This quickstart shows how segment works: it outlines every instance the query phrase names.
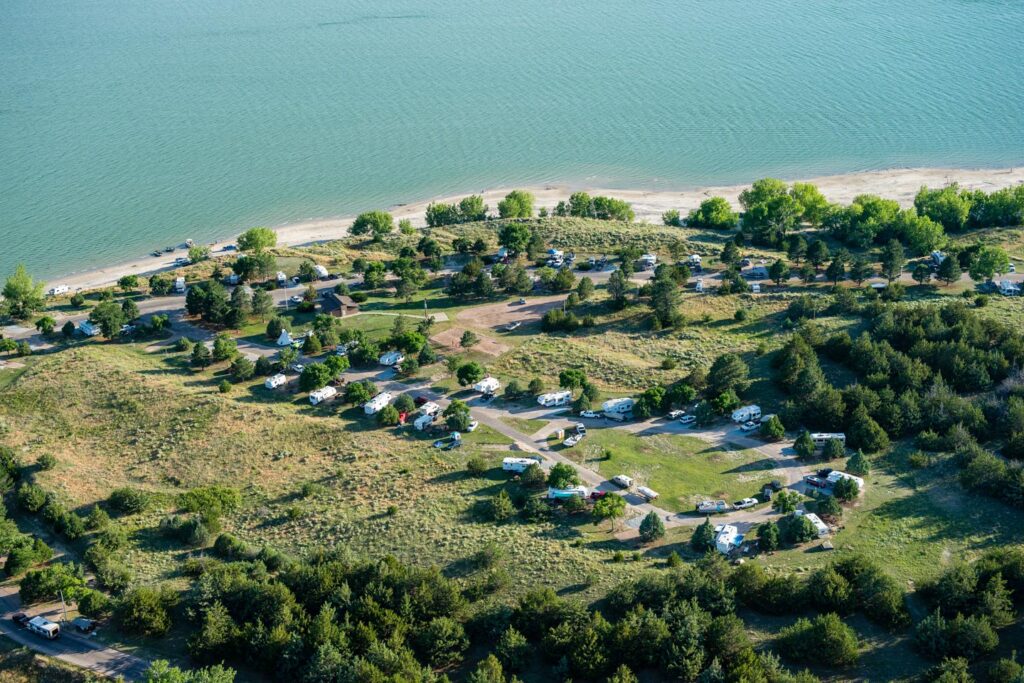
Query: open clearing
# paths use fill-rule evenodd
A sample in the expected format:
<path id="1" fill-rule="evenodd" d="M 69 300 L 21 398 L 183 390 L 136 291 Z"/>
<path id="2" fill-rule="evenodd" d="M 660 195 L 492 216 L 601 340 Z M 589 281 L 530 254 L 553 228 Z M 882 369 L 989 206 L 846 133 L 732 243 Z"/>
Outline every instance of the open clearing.
<path id="1" fill-rule="evenodd" d="M 511 323 L 518 322 L 526 323 L 539 321 L 545 312 L 553 308 L 560 307 L 565 299 L 564 295 L 540 297 L 529 297 L 526 304 L 519 304 L 517 298 L 506 302 L 480 306 L 460 311 L 456 316 L 458 320 L 478 327 L 501 328 Z"/>
<path id="2" fill-rule="evenodd" d="M 467 331 L 465 328 L 453 327 L 432 336 L 430 340 L 450 351 L 457 351 L 461 349 L 460 342 L 462 335 Z M 473 351 L 495 357 L 499 356 L 508 351 L 510 347 L 497 341 L 490 337 L 478 335 L 479 341 L 471 347 Z"/>

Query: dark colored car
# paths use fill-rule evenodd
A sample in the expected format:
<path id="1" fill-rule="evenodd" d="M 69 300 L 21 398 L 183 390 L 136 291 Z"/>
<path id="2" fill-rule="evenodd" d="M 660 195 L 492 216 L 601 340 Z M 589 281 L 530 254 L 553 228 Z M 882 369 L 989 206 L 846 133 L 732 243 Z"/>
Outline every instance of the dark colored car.
<path id="1" fill-rule="evenodd" d="M 415 406 L 421 406 L 428 402 L 429 399 L 426 396 L 420 395 L 415 397 L 414 402 Z"/>
<path id="2" fill-rule="evenodd" d="M 20 627 L 24 628 L 28 623 L 30 619 L 24 612 L 17 612 L 12 617 L 12 621 Z"/>
<path id="3" fill-rule="evenodd" d="M 813 487 L 818 488 L 826 488 L 826 482 L 825 480 L 814 475 L 806 475 L 804 478 L 804 482 Z"/>
<path id="4" fill-rule="evenodd" d="M 600 499 L 608 495 L 608 491 L 592 491 L 590 494 L 590 498 L 595 501 Z"/>
<path id="5" fill-rule="evenodd" d="M 783 485 L 781 481 L 776 479 L 771 481 L 769 485 L 772 490 L 776 492 L 783 490 Z"/>

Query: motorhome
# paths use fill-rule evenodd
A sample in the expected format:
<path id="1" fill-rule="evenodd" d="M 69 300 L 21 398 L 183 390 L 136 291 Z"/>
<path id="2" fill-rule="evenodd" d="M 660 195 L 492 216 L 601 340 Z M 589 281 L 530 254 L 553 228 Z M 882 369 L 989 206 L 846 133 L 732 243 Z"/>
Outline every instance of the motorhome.
<path id="1" fill-rule="evenodd" d="M 736 423 L 743 423 L 749 421 L 759 420 L 762 416 L 762 412 L 759 406 L 755 405 L 748 405 L 737 409 L 732 412 L 731 417 L 732 421 Z"/>
<path id="2" fill-rule="evenodd" d="M 322 280 L 328 278 L 329 274 L 327 268 L 321 265 L 317 264 L 313 268 L 318 278 Z"/>
<path id="3" fill-rule="evenodd" d="M 638 486 L 635 491 L 648 502 L 653 501 L 658 498 L 659 494 L 651 489 L 647 487 L 643 486 Z"/>
<path id="4" fill-rule="evenodd" d="M 332 386 L 326 386 L 310 393 L 309 400 L 312 405 L 317 405 L 336 396 L 338 392 L 336 388 Z"/>
<path id="5" fill-rule="evenodd" d="M 175 292 L 179 293 L 183 293 L 186 291 L 186 287 L 185 278 L 180 276 L 176 278 L 174 288 Z"/>
<path id="6" fill-rule="evenodd" d="M 44 618 L 38 616 L 30 619 L 26 625 L 28 630 L 50 640 L 56 639 L 60 637 L 60 629 L 59 625 Z"/>
<path id="7" fill-rule="evenodd" d="M 67 293 L 70 291 L 70 287 L 67 285 L 58 285 L 51 288 L 48 292 L 50 296 L 59 296 Z"/>
<path id="8" fill-rule="evenodd" d="M 538 464 L 536 460 L 530 458 L 508 457 L 503 459 L 502 466 L 502 470 L 512 472 L 521 473 L 534 464 Z"/>
<path id="9" fill-rule="evenodd" d="M 816 448 L 822 448 L 826 445 L 828 441 L 835 440 L 839 440 L 845 447 L 846 438 L 845 433 L 811 433 L 810 437 Z"/>
<path id="10" fill-rule="evenodd" d="M 615 413 L 622 414 L 631 412 L 635 406 L 635 399 L 628 397 L 609 399 L 602 404 L 602 410 L 607 417 Z"/>
<path id="11" fill-rule="evenodd" d="M 286 274 L 279 270 L 276 274 L 276 280 L 279 286 L 285 286 L 288 282 L 288 278 Z"/>
<path id="12" fill-rule="evenodd" d="M 572 391 L 561 391 L 539 395 L 537 399 L 539 405 L 546 407 L 553 407 L 566 405 L 572 400 Z"/>
<path id="13" fill-rule="evenodd" d="M 702 258 L 699 254 L 694 254 L 689 256 L 687 263 L 692 272 L 702 272 Z"/>
<path id="14" fill-rule="evenodd" d="M 613 477 L 611 481 L 615 484 L 623 488 L 628 489 L 632 487 L 633 483 L 633 479 L 626 475 L 618 475 Z"/>
<path id="15" fill-rule="evenodd" d="M 486 377 L 479 382 L 473 385 L 473 390 L 483 394 L 493 394 L 497 392 L 500 387 L 499 381 L 493 377 Z"/>
<path id="16" fill-rule="evenodd" d="M 373 415 L 379 412 L 390 403 L 393 397 L 389 392 L 382 392 L 371 399 L 364 404 L 364 413 L 367 415 Z"/>
<path id="17" fill-rule="evenodd" d="M 284 374 L 278 373 L 266 379 L 264 384 L 266 389 L 276 389 L 286 384 L 287 378 Z"/>

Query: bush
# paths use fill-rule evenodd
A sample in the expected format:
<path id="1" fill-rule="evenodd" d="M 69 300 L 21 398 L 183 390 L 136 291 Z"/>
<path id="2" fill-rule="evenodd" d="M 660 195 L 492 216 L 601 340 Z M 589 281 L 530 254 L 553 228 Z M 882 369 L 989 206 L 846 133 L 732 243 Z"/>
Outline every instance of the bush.
<path id="1" fill-rule="evenodd" d="M 61 592 L 69 593 L 85 585 L 85 580 L 80 568 L 72 563 L 56 563 L 45 568 L 29 571 L 20 582 L 20 597 L 24 605 L 42 601 L 50 601 L 59 599 Z"/>
<path id="2" fill-rule="evenodd" d="M 949 621 L 937 610 L 919 623 L 915 631 L 915 644 L 924 655 L 934 659 L 941 659 L 949 657 L 962 657 L 968 660 L 974 660 L 994 650 L 998 643 L 998 637 L 986 618 L 973 616 L 965 617 L 961 614 Z"/>
<path id="3" fill-rule="evenodd" d="M 821 664 L 832 666 L 847 666 L 855 663 L 858 657 L 859 643 L 855 632 L 834 613 L 817 616 L 813 621 L 802 617 L 793 625 L 782 630 L 778 639 L 779 651 L 788 658 L 798 662 Z"/>
<path id="4" fill-rule="evenodd" d="M 225 559 L 233 560 L 244 559 L 251 557 L 253 553 L 251 548 L 245 543 L 236 537 L 227 533 L 223 533 L 217 537 L 213 547 L 215 553 Z"/>
<path id="5" fill-rule="evenodd" d="M 482 458 L 478 456 L 472 456 L 466 463 L 467 472 L 473 476 L 482 476 L 488 469 L 486 461 Z"/>
<path id="6" fill-rule="evenodd" d="M 46 471 L 54 469 L 57 464 L 57 459 L 54 455 L 47 453 L 40 456 L 37 460 L 37 464 L 40 470 Z"/>
<path id="7" fill-rule="evenodd" d="M 45 491 L 40 487 L 36 485 L 27 483 L 23 483 L 18 489 L 17 494 L 17 501 L 19 506 L 28 512 L 33 513 L 37 512 L 47 503 L 47 496 Z"/>
<path id="8" fill-rule="evenodd" d="M 146 492 L 140 490 L 127 487 L 123 487 L 114 490 L 109 497 L 108 502 L 113 509 L 124 514 L 136 514 L 144 511 L 149 505 L 151 501 L 151 496 Z"/>
<path id="9" fill-rule="evenodd" d="M 219 392 L 223 394 L 230 393 L 232 389 L 232 386 L 231 382 L 225 379 L 220 382 L 218 386 Z"/>
<path id="10" fill-rule="evenodd" d="M 77 602 L 79 612 L 85 616 L 96 619 L 103 619 L 110 615 L 112 608 L 111 600 L 103 593 L 97 590 L 91 589 L 85 589 L 79 596 Z"/>
<path id="11" fill-rule="evenodd" d="M 177 595 L 169 588 L 140 587 L 128 593 L 118 601 L 114 611 L 114 621 L 121 630 L 128 634 L 149 637 L 159 637 L 165 635 L 171 628 L 171 618 L 169 609 L 175 606 L 178 600 Z"/>

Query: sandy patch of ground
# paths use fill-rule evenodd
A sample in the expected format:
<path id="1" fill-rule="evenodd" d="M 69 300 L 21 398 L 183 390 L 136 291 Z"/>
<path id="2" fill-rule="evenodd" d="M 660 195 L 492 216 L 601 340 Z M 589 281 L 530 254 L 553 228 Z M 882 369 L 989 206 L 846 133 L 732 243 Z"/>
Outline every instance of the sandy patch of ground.
<path id="1" fill-rule="evenodd" d="M 517 300 L 477 307 L 461 311 L 456 316 L 457 320 L 473 324 L 474 326 L 500 329 L 514 322 L 521 322 L 526 323 L 539 321 L 546 311 L 556 307 L 560 307 L 565 299 L 564 294 L 544 297 L 530 297 L 525 304 L 519 304 Z"/>
<path id="2" fill-rule="evenodd" d="M 465 328 L 454 327 L 432 336 L 430 340 L 449 349 L 449 350 L 458 351 L 462 350 L 460 344 L 461 337 L 466 330 Z M 510 347 L 500 343 L 493 339 L 485 336 L 479 336 L 480 341 L 472 347 L 472 350 L 496 357 L 508 351 Z"/>

